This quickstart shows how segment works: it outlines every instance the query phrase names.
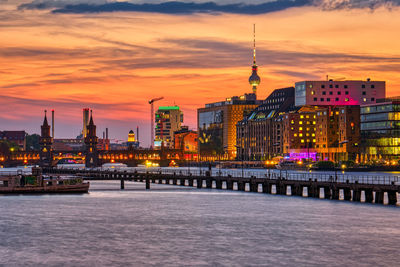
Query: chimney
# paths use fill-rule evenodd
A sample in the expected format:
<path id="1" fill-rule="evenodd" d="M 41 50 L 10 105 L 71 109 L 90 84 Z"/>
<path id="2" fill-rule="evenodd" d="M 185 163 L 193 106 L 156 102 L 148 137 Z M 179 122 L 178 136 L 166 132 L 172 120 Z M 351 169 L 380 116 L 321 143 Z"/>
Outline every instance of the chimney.
<path id="1" fill-rule="evenodd" d="M 103 143 L 105 139 L 105 132 L 103 130 Z"/>
<path id="2" fill-rule="evenodd" d="M 137 125 L 137 134 L 136 139 L 138 143 L 139 141 L 139 128 Z"/>
<path id="3" fill-rule="evenodd" d="M 106 140 L 108 140 L 108 128 L 106 128 Z"/>
<path id="4" fill-rule="evenodd" d="M 52 111 L 52 137 L 54 140 L 54 133 L 55 129 L 54 122 L 55 124 L 54 112 L 54 108 Z"/>

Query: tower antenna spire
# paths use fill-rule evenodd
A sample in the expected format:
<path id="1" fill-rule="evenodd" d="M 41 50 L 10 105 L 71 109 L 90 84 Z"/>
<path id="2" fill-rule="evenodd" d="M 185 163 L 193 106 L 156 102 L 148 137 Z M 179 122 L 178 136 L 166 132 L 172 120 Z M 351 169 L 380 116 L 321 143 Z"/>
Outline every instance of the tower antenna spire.
<path id="1" fill-rule="evenodd" d="M 256 27 L 255 29 L 256 25 L 254 23 L 253 25 L 253 33 L 254 37 L 253 42 L 253 64 L 256 64 Z"/>
<path id="2" fill-rule="evenodd" d="M 256 95 L 257 87 L 260 83 L 260 78 L 257 73 L 258 65 L 257 67 L 256 60 L 256 41 L 255 28 L 255 24 L 253 24 L 253 58 L 252 73 L 250 77 L 249 78 L 249 82 L 252 87 L 253 94 Z"/>

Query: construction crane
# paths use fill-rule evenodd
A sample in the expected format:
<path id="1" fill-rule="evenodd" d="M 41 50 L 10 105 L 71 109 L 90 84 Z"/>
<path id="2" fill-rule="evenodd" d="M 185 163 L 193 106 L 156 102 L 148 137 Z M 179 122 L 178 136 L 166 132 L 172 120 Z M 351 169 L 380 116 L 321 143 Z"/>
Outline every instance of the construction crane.
<path id="1" fill-rule="evenodd" d="M 151 134 L 150 147 L 153 148 L 154 134 L 154 121 L 155 123 L 154 114 L 154 102 L 164 99 L 164 97 L 158 97 L 160 98 L 155 98 L 148 101 L 148 102 L 151 106 Z"/>

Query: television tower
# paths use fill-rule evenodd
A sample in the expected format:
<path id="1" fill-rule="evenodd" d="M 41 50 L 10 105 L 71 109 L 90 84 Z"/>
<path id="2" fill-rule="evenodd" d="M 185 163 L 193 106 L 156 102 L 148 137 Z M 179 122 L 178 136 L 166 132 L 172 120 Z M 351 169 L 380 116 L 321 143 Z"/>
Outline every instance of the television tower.
<path id="1" fill-rule="evenodd" d="M 250 77 L 249 78 L 249 82 L 252 87 L 253 93 L 254 94 L 256 94 L 257 90 L 257 87 L 260 83 L 260 78 L 257 73 L 258 67 L 256 63 L 256 46 L 255 27 L 255 23 L 253 26 L 253 38 L 254 36 L 253 43 L 253 58 L 252 73 Z"/>

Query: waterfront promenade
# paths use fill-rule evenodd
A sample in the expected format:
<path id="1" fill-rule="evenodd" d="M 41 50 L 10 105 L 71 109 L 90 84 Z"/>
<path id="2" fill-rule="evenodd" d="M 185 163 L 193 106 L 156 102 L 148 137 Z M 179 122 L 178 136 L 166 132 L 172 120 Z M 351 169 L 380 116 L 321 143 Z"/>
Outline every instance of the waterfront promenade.
<path id="1" fill-rule="evenodd" d="M 152 184 L 165 184 L 187 186 L 199 188 L 234 190 L 261 193 L 284 195 L 299 196 L 337 200 L 342 199 L 348 201 L 395 205 L 398 203 L 398 195 L 400 191 L 399 177 L 392 175 L 359 175 L 336 173 L 304 173 L 280 171 L 248 171 L 244 172 L 219 170 L 212 172 L 208 170 L 195 169 L 193 170 L 156 169 L 150 170 L 146 169 L 138 170 L 103 170 L 99 169 L 95 170 L 63 169 L 49 168 L 42 170 L 49 175 L 74 175 L 79 176 L 87 180 L 116 180 L 120 181 L 121 190 L 125 188 L 125 181 L 145 182 L 146 189 L 150 189 Z"/>

